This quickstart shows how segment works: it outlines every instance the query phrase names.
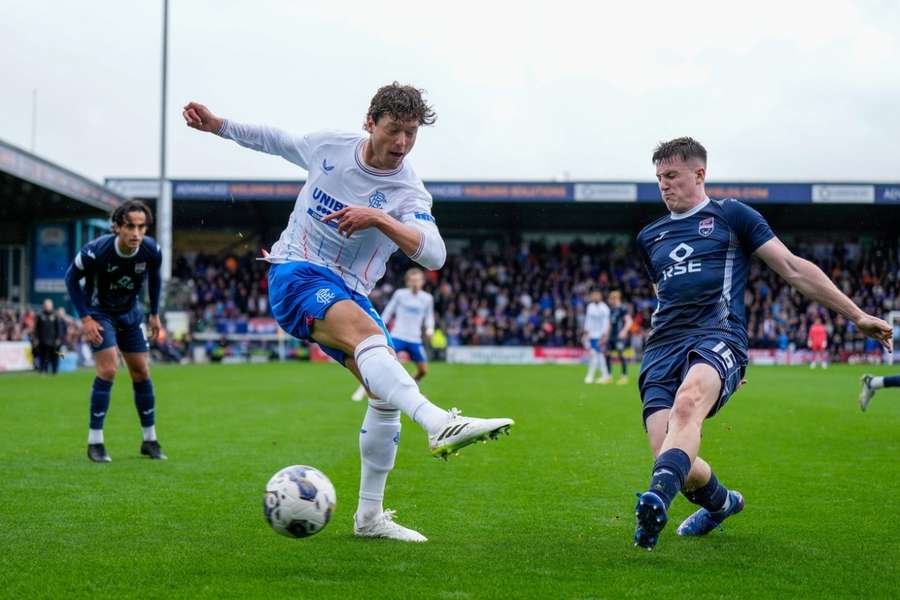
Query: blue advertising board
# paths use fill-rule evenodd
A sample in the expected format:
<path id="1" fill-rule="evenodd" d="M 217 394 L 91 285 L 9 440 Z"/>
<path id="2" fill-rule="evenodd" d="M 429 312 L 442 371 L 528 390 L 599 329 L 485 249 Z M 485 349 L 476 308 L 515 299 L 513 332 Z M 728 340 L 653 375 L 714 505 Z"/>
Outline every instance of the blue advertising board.
<path id="1" fill-rule="evenodd" d="M 459 181 L 436 180 L 425 182 L 425 187 L 437 202 L 553 202 L 604 203 L 657 202 L 661 200 L 656 182 L 616 181 Z M 727 182 L 711 181 L 706 184 L 707 195 L 714 199 L 732 198 L 752 204 L 863 204 L 900 203 L 900 183 L 851 183 Z M 305 182 L 301 180 L 242 181 L 238 180 L 175 180 L 173 184 L 173 198 L 178 201 L 198 200 L 245 201 L 294 201 Z M 130 183 L 147 183 L 141 180 L 107 180 L 112 188 L 126 186 Z"/>

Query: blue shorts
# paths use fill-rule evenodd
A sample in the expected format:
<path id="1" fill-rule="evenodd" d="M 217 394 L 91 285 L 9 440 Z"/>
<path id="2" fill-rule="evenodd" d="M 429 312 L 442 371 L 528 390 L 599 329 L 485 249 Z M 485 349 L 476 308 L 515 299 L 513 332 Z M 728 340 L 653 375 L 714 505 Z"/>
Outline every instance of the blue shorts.
<path id="1" fill-rule="evenodd" d="M 590 338 L 590 348 L 597 352 L 605 352 L 606 343 L 601 343 L 600 338 Z"/>
<path id="2" fill-rule="evenodd" d="M 269 300 L 272 314 L 283 330 L 302 341 L 310 339 L 315 320 L 323 320 L 328 309 L 335 303 L 345 300 L 351 300 L 363 309 L 376 323 L 384 333 L 389 343 L 393 347 L 391 337 L 380 316 L 367 297 L 350 289 L 340 276 L 326 268 L 303 261 L 298 261 L 280 264 L 272 264 L 268 270 Z M 343 365 L 346 357 L 341 350 L 318 344 L 325 353 Z"/>
<path id="3" fill-rule="evenodd" d="M 398 353 L 406 351 L 412 360 L 417 363 L 427 363 L 427 357 L 422 343 L 405 341 L 398 338 L 394 338 L 393 343 L 395 350 Z"/>
<path id="4" fill-rule="evenodd" d="M 690 366 L 695 362 L 702 362 L 711 365 L 718 373 L 722 382 L 722 386 L 719 399 L 708 413 L 707 418 L 714 416 L 737 389 L 746 369 L 747 357 L 745 350 L 728 337 L 707 334 L 690 337 L 668 344 L 660 345 L 644 352 L 639 379 L 639 386 L 643 408 L 643 419 L 646 425 L 646 418 L 658 410 L 671 409 L 674 403 L 675 396 Z"/>
<path id="5" fill-rule="evenodd" d="M 104 329 L 100 332 L 103 339 L 99 345 L 90 345 L 94 353 L 116 346 L 124 353 L 136 353 L 149 352 L 148 344 L 144 333 L 141 327 L 144 317 L 143 311 L 136 305 L 126 313 L 118 314 L 106 313 L 98 309 L 90 309 L 89 314 Z"/>

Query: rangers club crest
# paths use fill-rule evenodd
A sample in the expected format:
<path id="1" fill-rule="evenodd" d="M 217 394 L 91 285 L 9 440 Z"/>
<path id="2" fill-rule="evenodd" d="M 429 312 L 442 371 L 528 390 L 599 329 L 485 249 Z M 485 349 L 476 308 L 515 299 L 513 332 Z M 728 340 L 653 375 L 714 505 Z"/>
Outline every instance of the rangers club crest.
<path id="1" fill-rule="evenodd" d="M 140 274 L 144 272 L 146 269 L 146 262 L 135 263 L 135 269 L 134 269 L 136 274 Z"/>
<path id="2" fill-rule="evenodd" d="M 368 205 L 372 208 L 381 209 L 386 200 L 385 195 L 380 191 L 375 191 L 369 198 Z"/>
<path id="3" fill-rule="evenodd" d="M 714 230 L 714 217 L 708 217 L 710 218 L 703 219 L 699 222 L 698 231 L 701 236 L 708 237 Z"/>
<path id="4" fill-rule="evenodd" d="M 317 292 L 315 296 L 318 303 L 323 304 L 327 304 L 332 301 L 335 297 L 335 293 L 331 290 L 327 288 L 320 288 Z"/>

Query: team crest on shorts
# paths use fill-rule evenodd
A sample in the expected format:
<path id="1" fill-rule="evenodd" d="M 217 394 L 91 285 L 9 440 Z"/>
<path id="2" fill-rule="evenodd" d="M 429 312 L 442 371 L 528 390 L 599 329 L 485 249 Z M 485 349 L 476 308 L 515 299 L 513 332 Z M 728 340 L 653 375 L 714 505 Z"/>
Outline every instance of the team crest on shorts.
<path id="1" fill-rule="evenodd" d="M 318 303 L 322 304 L 326 304 L 332 301 L 335 297 L 335 293 L 331 290 L 327 288 L 320 288 L 316 293 L 316 299 Z"/>
<path id="2" fill-rule="evenodd" d="M 386 196 L 380 191 L 375 191 L 369 198 L 368 205 L 372 208 L 381 209 L 386 201 Z"/>
<path id="3" fill-rule="evenodd" d="M 708 217 L 710 218 L 702 219 L 699 223 L 698 230 L 700 235 L 707 237 L 714 231 L 714 226 L 715 224 L 714 217 Z"/>
<path id="4" fill-rule="evenodd" d="M 140 274 L 144 272 L 146 268 L 146 264 L 145 262 L 135 263 L 135 272 L 136 274 Z"/>

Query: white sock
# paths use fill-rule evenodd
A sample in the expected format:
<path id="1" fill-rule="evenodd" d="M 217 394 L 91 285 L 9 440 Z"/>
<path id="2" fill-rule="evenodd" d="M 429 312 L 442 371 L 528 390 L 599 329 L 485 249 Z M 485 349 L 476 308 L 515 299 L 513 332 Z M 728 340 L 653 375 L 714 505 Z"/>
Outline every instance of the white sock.
<path id="1" fill-rule="evenodd" d="M 884 377 L 872 377 L 868 386 L 872 389 L 880 389 L 884 387 Z"/>
<path id="2" fill-rule="evenodd" d="M 143 441 L 155 441 L 157 440 L 155 428 L 155 425 L 152 425 L 148 427 L 142 427 Z"/>
<path id="3" fill-rule="evenodd" d="M 104 437 L 102 429 L 98 430 L 93 429 L 89 429 L 89 433 L 88 444 L 100 444 L 104 443 Z"/>
<path id="4" fill-rule="evenodd" d="M 587 380 L 592 380 L 594 376 L 596 370 L 598 353 L 591 349 L 591 354 L 589 362 L 589 366 L 588 371 L 586 377 Z"/>
<path id="5" fill-rule="evenodd" d="M 433 404 L 421 394 L 416 383 L 400 363 L 390 352 L 386 337 L 382 335 L 373 335 L 361 342 L 355 349 L 354 356 L 359 371 L 368 389 L 381 400 L 375 402 L 379 406 L 386 404 L 401 411 L 420 425 L 430 434 L 435 432 L 446 423 L 449 417 L 447 412 Z"/>
<path id="6" fill-rule="evenodd" d="M 367 410 L 359 437 L 359 444 L 361 460 L 361 475 L 358 508 L 355 517 L 358 525 L 369 522 L 383 512 L 382 504 L 387 478 L 395 463 L 401 430 L 400 411 L 396 409 L 379 409 L 370 405 Z"/>
<path id="7" fill-rule="evenodd" d="M 609 373 L 606 358 L 603 353 L 597 353 L 597 360 L 599 364 L 601 373 L 603 379 L 609 379 Z"/>

